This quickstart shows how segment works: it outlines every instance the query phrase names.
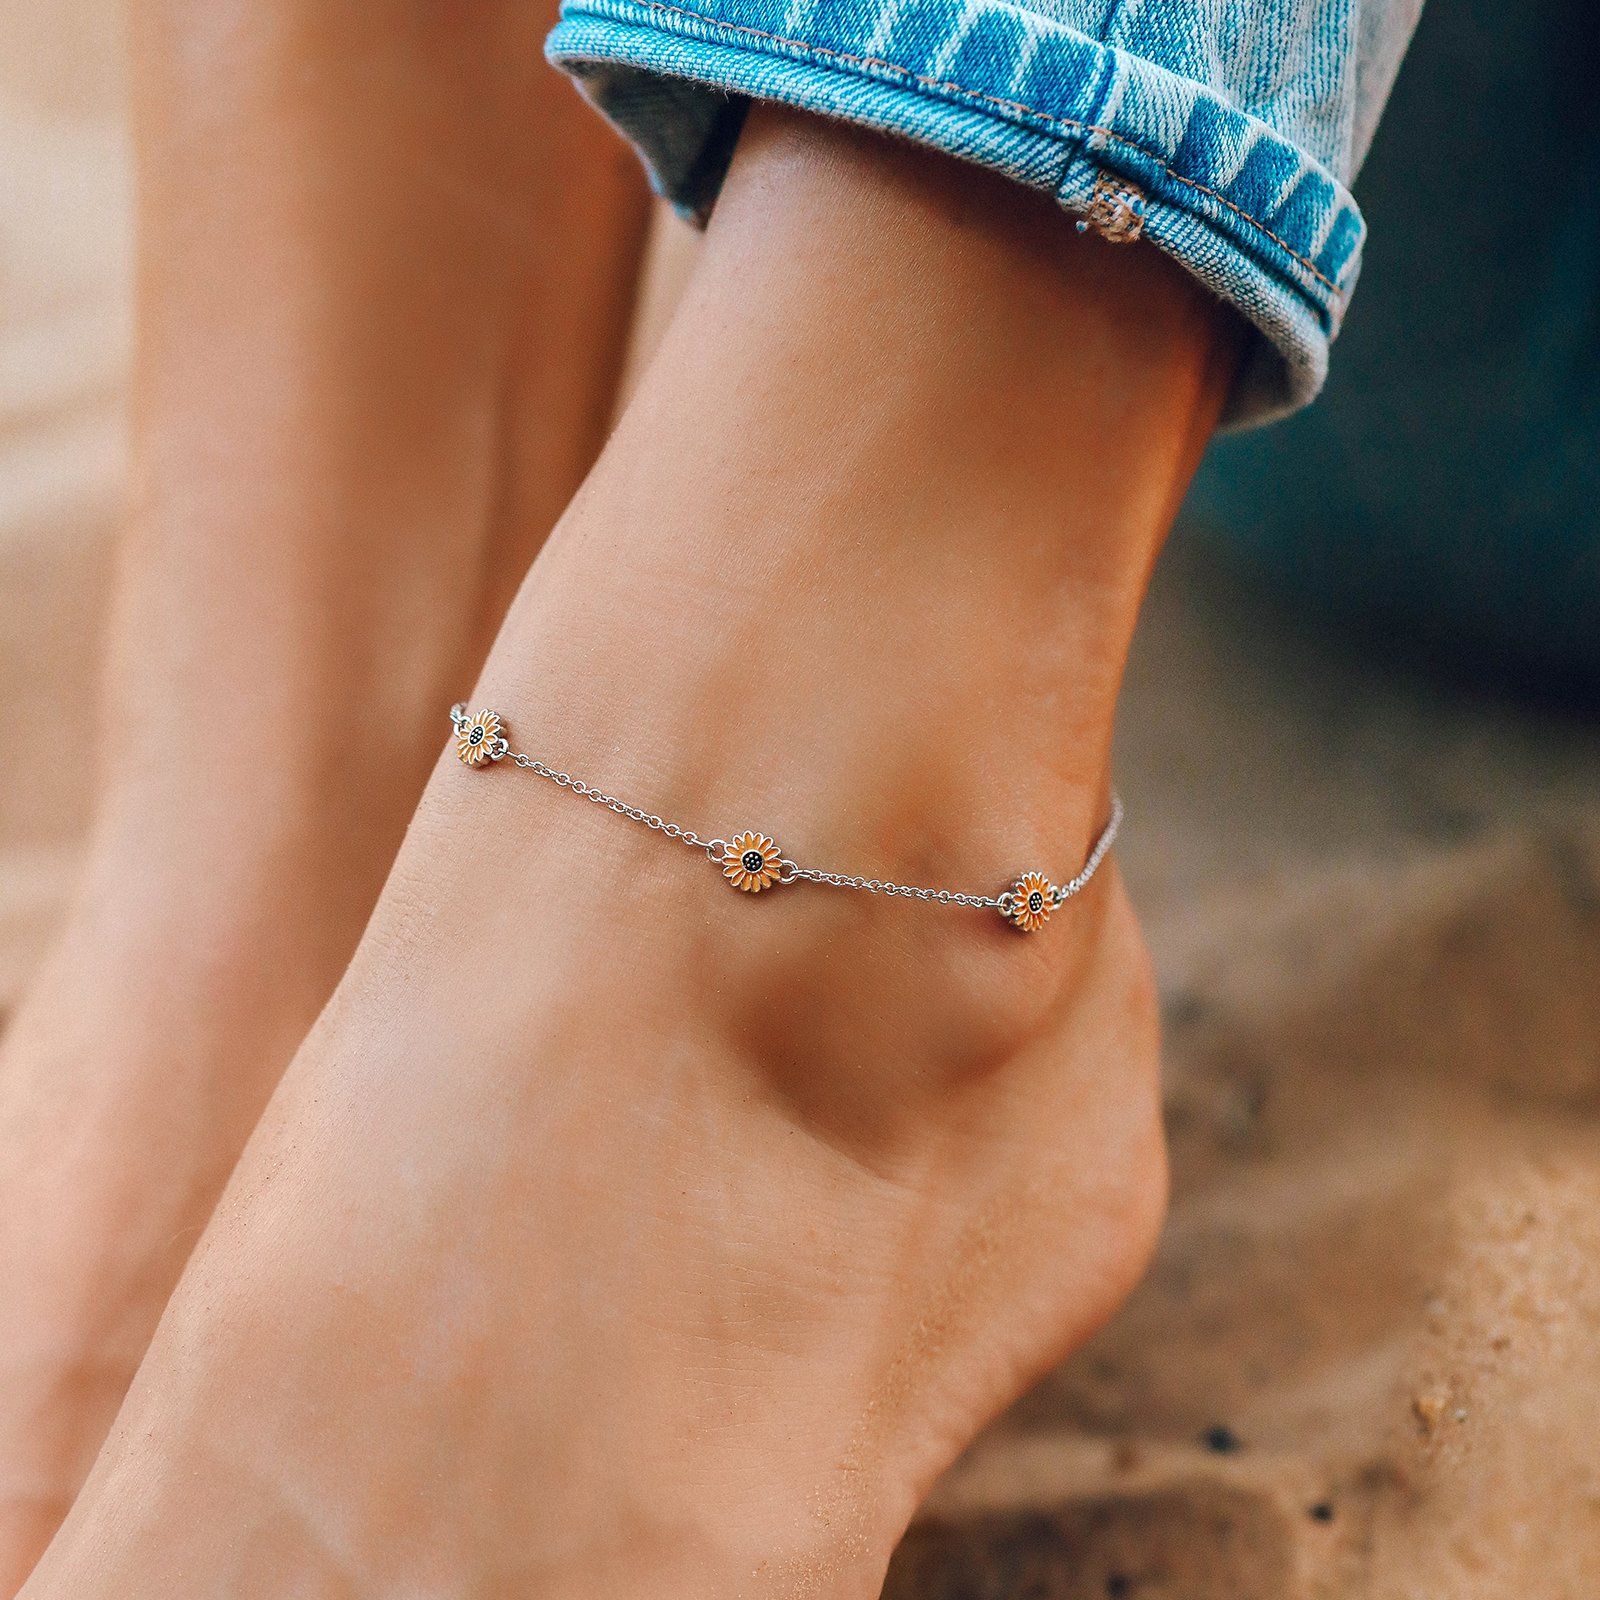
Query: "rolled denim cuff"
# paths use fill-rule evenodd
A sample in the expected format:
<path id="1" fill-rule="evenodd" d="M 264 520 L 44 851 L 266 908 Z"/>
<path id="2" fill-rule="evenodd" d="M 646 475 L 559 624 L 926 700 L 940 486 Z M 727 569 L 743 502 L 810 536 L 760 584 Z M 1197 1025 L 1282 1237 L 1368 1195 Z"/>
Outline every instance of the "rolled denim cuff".
<path id="1" fill-rule="evenodd" d="M 774 101 L 901 135 L 1047 191 L 1111 239 L 1151 239 L 1241 313 L 1256 333 L 1223 418 L 1233 427 L 1268 420 L 1308 402 L 1324 382 L 1331 342 L 1358 272 L 1365 225 L 1348 191 L 1291 133 L 1239 108 L 1215 89 L 1142 54 L 1110 44 L 1009 0 L 752 0 L 567 0 L 546 50 L 643 155 L 655 188 L 686 216 L 703 220 L 724 177 L 748 100 Z"/>

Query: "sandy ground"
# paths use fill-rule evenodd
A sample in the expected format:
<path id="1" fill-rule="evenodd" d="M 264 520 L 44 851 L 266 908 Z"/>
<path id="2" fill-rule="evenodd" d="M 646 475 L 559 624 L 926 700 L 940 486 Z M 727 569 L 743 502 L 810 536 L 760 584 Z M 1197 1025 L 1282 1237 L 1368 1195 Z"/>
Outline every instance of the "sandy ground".
<path id="1" fill-rule="evenodd" d="M 1162 570 L 1128 688 L 1119 768 L 1131 818 L 1121 856 L 1149 922 L 1166 993 L 1176 1200 L 1164 1248 L 1150 1279 L 1115 1323 L 993 1430 L 952 1475 L 907 1541 L 889 1583 L 894 1600 L 1358 1600 L 1593 1600 L 1600 1592 L 1600 739 L 1596 730 L 1463 690 L 1287 614 L 1183 539 Z M 0 3 L 0 645 L 0 1012 L 13 1000 L 63 903 L 81 841 L 93 755 L 41 727 L 89 725 L 98 624 L 122 478 L 118 409 L 127 338 L 127 179 L 115 66 L 118 39 L 99 0 L 42 8 Z"/>
<path id="2" fill-rule="evenodd" d="M 1172 1219 L 1155 1270 L 1122 1315 L 970 1452 L 906 1543 L 889 1588 L 894 1597 L 1189 1600 L 1587 1600 L 1600 1594 L 1600 739 L 1594 730 L 1459 691 L 1296 622 L 1180 541 L 1154 595 L 1127 693 L 1120 766 L 1131 822 L 1120 854 L 1147 918 L 1164 984 L 1175 1186 Z"/>

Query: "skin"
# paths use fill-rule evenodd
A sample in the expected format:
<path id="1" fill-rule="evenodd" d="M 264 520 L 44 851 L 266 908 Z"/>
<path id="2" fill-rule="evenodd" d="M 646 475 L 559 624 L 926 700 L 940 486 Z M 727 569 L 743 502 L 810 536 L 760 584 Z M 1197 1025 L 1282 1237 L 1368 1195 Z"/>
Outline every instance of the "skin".
<path id="1" fill-rule="evenodd" d="M 513 4 L 421 9 L 389 0 L 341 10 L 308 0 L 257 8 L 193 0 L 144 0 L 132 9 L 141 247 L 134 405 L 135 481 L 112 621 L 107 707 L 97 729 L 74 709 L 72 762 L 98 765 L 101 804 L 85 880 L 63 937 L 6 1036 L 0 1079 L 0 1595 L 18 1588 L 84 1479 L 180 1270 L 267 1096 L 347 964 L 438 749 L 438 717 L 477 669 L 526 564 L 600 450 L 621 359 L 645 196 L 630 157 L 539 58 L 546 13 Z"/>
<path id="2" fill-rule="evenodd" d="M 510 767 L 471 771 L 442 756 L 351 969 L 277 1091 L 175 1296 L 90 1482 L 30 1583 L 26 1600 L 251 1596 L 871 1596 L 917 1499 L 987 1418 L 1107 1316 L 1145 1267 L 1165 1204 L 1154 997 L 1137 925 L 1114 867 L 1038 935 L 1021 936 L 993 915 L 799 887 L 740 897 L 704 858 Z M 1056 210 L 980 172 L 822 123 L 754 111 L 692 282 L 620 427 L 520 591 L 473 699 L 503 711 L 520 746 L 709 835 L 760 826 L 804 861 L 990 891 L 1031 865 L 1069 876 L 1105 817 L 1113 704 L 1148 571 L 1222 398 L 1231 336 L 1220 315 L 1170 262 L 1079 236 Z"/>

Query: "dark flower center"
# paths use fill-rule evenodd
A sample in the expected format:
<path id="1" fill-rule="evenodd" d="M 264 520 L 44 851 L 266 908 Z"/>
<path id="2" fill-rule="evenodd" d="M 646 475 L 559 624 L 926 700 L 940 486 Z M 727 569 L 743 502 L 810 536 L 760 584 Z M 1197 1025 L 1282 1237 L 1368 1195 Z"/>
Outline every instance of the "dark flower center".
<path id="1" fill-rule="evenodd" d="M 1028 910 L 1033 913 L 1039 913 L 1043 908 L 1043 896 L 1038 890 L 1030 892 L 1027 902 Z"/>
<path id="2" fill-rule="evenodd" d="M 741 858 L 741 864 L 746 871 L 754 874 L 762 871 L 765 866 L 765 859 L 761 852 L 752 849 L 744 852 Z"/>
<path id="3" fill-rule="evenodd" d="M 477 745 L 481 743 L 483 739 L 485 731 L 482 726 L 474 726 L 470 732 L 468 738 L 469 745 Z"/>

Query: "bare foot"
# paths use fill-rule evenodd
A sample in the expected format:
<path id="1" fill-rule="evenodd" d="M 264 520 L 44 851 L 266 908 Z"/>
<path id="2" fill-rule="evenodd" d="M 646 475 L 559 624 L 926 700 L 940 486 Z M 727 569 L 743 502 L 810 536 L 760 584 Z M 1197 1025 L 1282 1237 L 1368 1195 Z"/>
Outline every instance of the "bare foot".
<path id="1" fill-rule="evenodd" d="M 95 846 L 77 911 L 0 1050 L 0 1597 L 19 1587 L 86 1475 L 179 1272 L 267 1096 L 348 963 L 437 751 L 437 717 L 480 663 L 529 557 L 597 454 L 620 359 L 642 186 L 609 136 L 539 60 L 540 8 L 495 4 L 428 19 L 386 0 L 340 22 L 325 6 L 292 4 L 235 28 L 202 0 L 139 0 L 135 62 L 142 164 L 137 494 L 118 587 L 110 717 L 52 705 L 39 736 L 104 789 Z"/>
<path id="2" fill-rule="evenodd" d="M 445 757 L 348 976 L 278 1091 L 178 1291 L 85 1493 L 25 1592 L 29 1600 L 254 1595 L 872 1595 L 916 1500 L 987 1418 L 1108 1315 L 1143 1270 L 1166 1193 L 1152 991 L 1138 930 L 1113 869 L 1031 936 L 994 914 L 795 886 L 740 896 L 705 858 L 507 765 L 474 772 Z M 1217 340 L 1204 302 L 1158 260 L 1074 239 L 1059 217 L 979 175 L 843 133 L 756 115 L 688 297 L 619 434 L 528 580 L 477 695 L 504 713 L 523 747 L 709 836 L 757 826 L 810 862 L 993 893 L 1025 867 L 1069 875 L 1104 818 L 1112 707 L 1147 568 L 1219 398 Z"/>

